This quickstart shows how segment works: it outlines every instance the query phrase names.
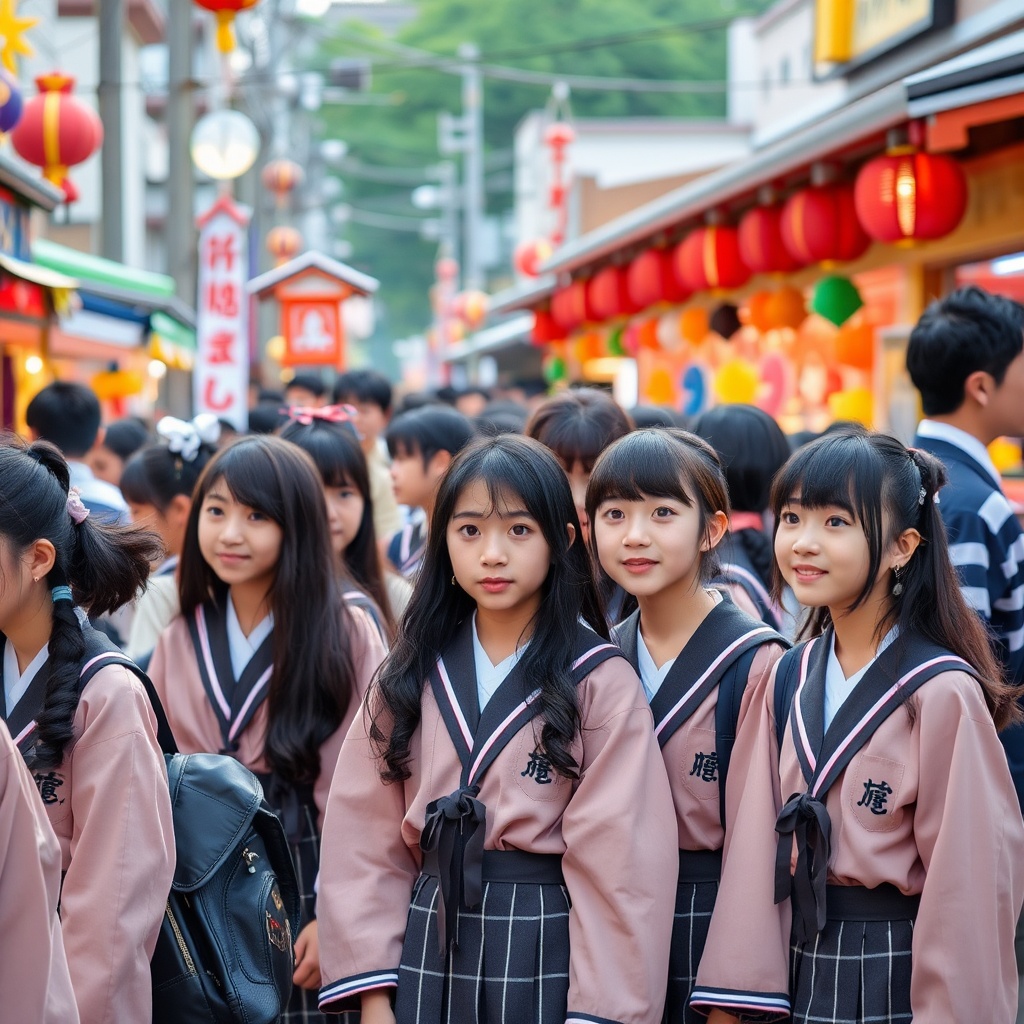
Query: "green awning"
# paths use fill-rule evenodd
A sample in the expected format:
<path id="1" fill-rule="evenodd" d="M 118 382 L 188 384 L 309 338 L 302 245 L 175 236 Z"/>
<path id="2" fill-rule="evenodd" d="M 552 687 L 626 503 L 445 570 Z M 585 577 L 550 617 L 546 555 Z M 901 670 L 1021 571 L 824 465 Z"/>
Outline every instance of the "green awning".
<path id="1" fill-rule="evenodd" d="M 158 335 L 161 340 L 176 347 L 194 352 L 197 347 L 196 334 L 194 330 L 168 315 L 159 311 L 154 311 L 150 318 L 150 332 Z"/>
<path id="2" fill-rule="evenodd" d="M 160 298 L 172 297 L 175 293 L 175 283 L 173 278 L 167 275 L 130 268 L 116 261 L 84 253 L 45 239 L 37 239 L 31 246 L 32 260 L 37 264 L 77 279 L 87 289 L 89 281 Z"/>

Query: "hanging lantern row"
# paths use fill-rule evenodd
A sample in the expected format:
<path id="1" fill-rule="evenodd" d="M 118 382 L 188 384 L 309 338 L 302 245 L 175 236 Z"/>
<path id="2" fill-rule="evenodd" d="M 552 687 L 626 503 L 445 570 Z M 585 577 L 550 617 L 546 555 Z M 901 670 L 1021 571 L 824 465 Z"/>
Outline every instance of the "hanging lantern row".
<path id="1" fill-rule="evenodd" d="M 280 266 L 297 256 L 302 249 L 304 241 L 300 232 L 292 226 L 276 226 L 269 231 L 266 238 L 266 247 L 269 254 L 274 258 L 276 266 Z"/>
<path id="2" fill-rule="evenodd" d="M 255 6 L 258 0 L 194 0 L 197 6 L 212 12 L 216 15 L 218 27 L 216 39 L 218 48 L 221 53 L 230 53 L 235 47 L 234 27 L 234 20 L 237 13 Z"/>
<path id="3" fill-rule="evenodd" d="M 285 206 L 291 192 L 302 184 L 305 176 L 302 167 L 294 161 L 286 158 L 278 158 L 267 163 L 261 174 L 261 181 L 264 187 L 275 196 L 277 206 L 281 208 Z"/>
<path id="4" fill-rule="evenodd" d="M 485 321 L 488 309 L 489 301 L 488 296 L 480 291 L 467 291 L 459 293 L 452 299 L 449 311 L 451 317 L 469 330 L 475 330 Z"/>

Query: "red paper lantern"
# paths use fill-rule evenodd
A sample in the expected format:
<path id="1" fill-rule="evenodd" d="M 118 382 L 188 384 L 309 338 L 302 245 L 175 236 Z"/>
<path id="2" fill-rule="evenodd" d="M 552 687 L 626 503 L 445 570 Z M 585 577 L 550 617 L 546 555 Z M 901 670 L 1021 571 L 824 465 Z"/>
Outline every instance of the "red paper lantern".
<path id="1" fill-rule="evenodd" d="M 636 310 L 642 310 L 661 302 L 682 303 L 690 297 L 691 293 L 679 280 L 673 269 L 673 255 L 671 250 L 653 248 L 644 252 L 633 260 L 626 271 L 627 288 L 630 301 Z"/>
<path id="2" fill-rule="evenodd" d="M 274 257 L 276 263 L 280 265 L 297 256 L 303 246 L 303 239 L 301 233 L 295 228 L 288 226 L 279 226 L 270 230 L 267 235 L 266 242 L 267 251 Z"/>
<path id="3" fill-rule="evenodd" d="M 42 168 L 45 178 L 63 190 L 68 204 L 78 199 L 77 189 L 68 177 L 68 168 L 87 160 L 103 142 L 103 127 L 100 118 L 92 108 L 72 95 L 75 79 L 60 72 L 53 72 L 35 79 L 40 92 L 26 104 L 22 118 L 11 134 L 12 145 L 23 159 Z"/>
<path id="4" fill-rule="evenodd" d="M 452 301 L 451 315 L 463 322 L 471 329 L 475 329 L 482 324 L 486 317 L 488 308 L 488 297 L 485 293 L 478 291 L 468 291 L 457 294 Z"/>
<path id="5" fill-rule="evenodd" d="M 453 281 L 457 278 L 459 271 L 459 265 L 457 261 L 450 257 L 441 257 L 435 264 L 435 274 L 438 281 L 449 282 Z"/>
<path id="6" fill-rule="evenodd" d="M 235 16 L 238 12 L 255 6 L 258 0 L 193 0 L 198 6 L 214 13 L 218 21 L 217 40 L 218 49 L 223 53 L 230 53 L 234 47 L 234 37 L 233 24 Z"/>
<path id="7" fill-rule="evenodd" d="M 544 133 L 544 143 L 557 153 L 560 153 L 575 140 L 575 132 L 570 123 L 563 121 L 555 121 L 546 126 Z"/>
<path id="8" fill-rule="evenodd" d="M 739 251 L 741 259 L 755 273 L 788 273 L 800 269 L 803 264 L 790 253 L 783 241 L 781 229 L 782 207 L 776 204 L 759 206 L 749 211 L 741 218 L 738 228 Z"/>
<path id="9" fill-rule="evenodd" d="M 676 249 L 674 255 L 674 268 L 679 281 L 693 292 L 708 290 L 725 290 L 741 287 L 750 279 L 751 272 L 740 256 L 737 230 L 733 227 L 708 226 L 695 229 Z"/>
<path id="10" fill-rule="evenodd" d="M 279 158 L 270 162 L 265 166 L 261 175 L 262 184 L 270 192 L 275 195 L 278 205 L 283 205 L 288 194 L 297 187 L 301 185 L 304 179 L 304 172 L 301 166 L 294 161 L 286 158 Z"/>
<path id="11" fill-rule="evenodd" d="M 637 311 L 630 298 L 627 283 L 627 273 L 622 267 L 608 266 L 599 271 L 587 284 L 587 296 L 589 312 L 594 320 L 603 321 L 630 314 Z"/>
<path id="12" fill-rule="evenodd" d="M 869 161 L 858 174 L 854 193 L 857 216 L 869 236 L 879 242 L 892 243 L 938 239 L 954 231 L 964 216 L 968 198 L 966 176 L 956 160 L 946 155 L 917 152 L 895 155 L 885 155 Z"/>
<path id="13" fill-rule="evenodd" d="M 542 309 L 534 310 L 534 323 L 531 335 L 531 341 L 536 345 L 543 345 L 564 339 L 564 333 L 559 327 L 551 311 Z"/>
<path id="14" fill-rule="evenodd" d="M 554 250 L 549 240 L 545 238 L 539 238 L 520 243 L 515 250 L 513 260 L 516 271 L 524 276 L 535 277 L 539 275 L 541 265 L 551 258 Z"/>
<path id="15" fill-rule="evenodd" d="M 565 287 L 554 292 L 551 303 L 551 311 L 556 323 L 563 333 L 567 334 L 584 323 L 587 319 L 586 288 L 584 281 L 578 280 Z"/>
<path id="16" fill-rule="evenodd" d="M 866 252 L 872 242 L 857 218 L 852 186 L 841 182 L 804 188 L 791 197 L 783 207 L 780 226 L 784 244 L 789 253 L 804 264 L 855 260 Z"/>

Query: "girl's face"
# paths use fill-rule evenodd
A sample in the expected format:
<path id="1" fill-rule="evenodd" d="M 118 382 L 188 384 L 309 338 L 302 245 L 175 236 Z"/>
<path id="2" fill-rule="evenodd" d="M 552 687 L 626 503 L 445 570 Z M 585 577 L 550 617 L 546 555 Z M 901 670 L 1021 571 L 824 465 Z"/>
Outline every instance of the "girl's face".
<path id="1" fill-rule="evenodd" d="M 191 499 L 185 495 L 177 495 L 163 512 L 151 503 L 128 502 L 132 524 L 141 525 L 158 534 L 164 546 L 165 557 L 181 554 L 188 517 L 191 509 Z"/>
<path id="2" fill-rule="evenodd" d="M 542 587 L 551 563 L 551 550 L 537 521 L 522 507 L 523 502 L 512 493 L 493 504 L 485 482 L 477 480 L 463 490 L 457 501 L 447 529 L 447 544 L 456 582 L 476 603 L 479 609 L 505 613 L 534 613 L 540 605 Z"/>
<path id="3" fill-rule="evenodd" d="M 261 511 L 239 503 L 222 478 L 213 482 L 202 503 L 198 524 L 198 537 L 201 554 L 219 578 L 230 587 L 251 586 L 269 590 L 273 582 L 281 551 L 283 532 L 280 526 Z"/>
<path id="4" fill-rule="evenodd" d="M 360 529 L 365 508 L 365 500 L 356 487 L 347 482 L 340 487 L 325 486 L 324 491 L 326 500 L 331 537 L 332 548 L 336 557 L 342 559 L 346 548 L 353 540 Z"/>
<path id="5" fill-rule="evenodd" d="M 701 555 L 720 540 L 725 527 L 725 513 L 718 513 L 705 528 L 698 505 L 687 506 L 677 499 L 646 496 L 640 501 L 607 500 L 598 506 L 592 526 L 599 558 L 604 571 L 627 592 L 638 597 L 649 597 L 681 584 L 683 591 L 695 590 L 699 584 Z"/>
<path id="6" fill-rule="evenodd" d="M 87 454 L 85 460 L 93 472 L 94 476 L 115 486 L 119 486 L 125 463 L 123 459 L 110 449 L 102 445 L 95 445 Z"/>

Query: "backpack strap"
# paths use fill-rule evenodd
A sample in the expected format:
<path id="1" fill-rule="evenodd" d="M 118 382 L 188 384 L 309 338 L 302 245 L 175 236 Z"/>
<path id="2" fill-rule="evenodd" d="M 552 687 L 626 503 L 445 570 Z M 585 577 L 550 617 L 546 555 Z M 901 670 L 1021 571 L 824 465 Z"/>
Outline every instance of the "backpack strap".
<path id="1" fill-rule="evenodd" d="M 800 662 L 805 642 L 794 647 L 785 653 L 777 664 L 773 702 L 778 749 L 780 752 L 789 716 L 799 681 Z"/>
<path id="2" fill-rule="evenodd" d="M 731 755 L 735 740 L 742 701 L 754 659 L 760 647 L 754 647 L 747 651 L 733 664 L 720 681 L 715 713 L 716 749 L 719 773 L 719 788 L 720 818 L 724 829 L 726 820 L 725 805 L 726 783 Z"/>

